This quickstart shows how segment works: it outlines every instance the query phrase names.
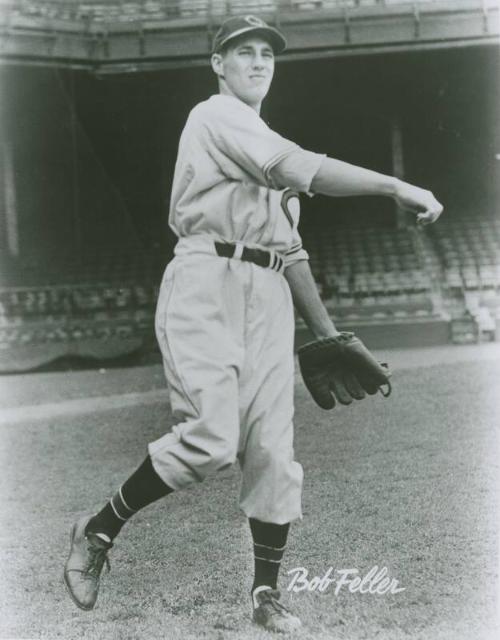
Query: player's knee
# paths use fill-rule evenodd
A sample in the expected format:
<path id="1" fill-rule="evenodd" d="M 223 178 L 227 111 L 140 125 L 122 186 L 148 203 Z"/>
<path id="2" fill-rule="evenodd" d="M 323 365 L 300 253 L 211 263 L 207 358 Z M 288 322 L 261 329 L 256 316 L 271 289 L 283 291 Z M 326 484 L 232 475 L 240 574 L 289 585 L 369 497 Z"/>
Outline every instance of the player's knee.
<path id="1" fill-rule="evenodd" d="M 253 456 L 253 465 L 257 464 L 264 473 L 274 469 L 275 473 L 279 474 L 281 470 L 286 469 L 289 463 L 293 461 L 293 452 L 288 452 L 278 449 L 280 448 L 263 447 L 259 449 L 258 454 Z"/>

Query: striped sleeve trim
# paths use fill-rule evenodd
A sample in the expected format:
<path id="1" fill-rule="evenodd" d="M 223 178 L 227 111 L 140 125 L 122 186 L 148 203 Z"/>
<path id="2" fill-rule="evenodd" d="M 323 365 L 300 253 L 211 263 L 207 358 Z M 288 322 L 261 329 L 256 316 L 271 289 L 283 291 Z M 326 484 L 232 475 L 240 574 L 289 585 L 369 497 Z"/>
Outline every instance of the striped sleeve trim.
<path id="1" fill-rule="evenodd" d="M 299 242 L 294 245 L 288 250 L 285 253 L 286 257 L 291 256 L 302 249 L 302 244 L 303 243 Z"/>
<path id="2" fill-rule="evenodd" d="M 289 254 L 285 254 L 285 268 L 286 268 L 297 262 L 304 260 L 309 260 L 309 255 L 306 250 L 301 247 L 297 250 L 296 250 Z"/>

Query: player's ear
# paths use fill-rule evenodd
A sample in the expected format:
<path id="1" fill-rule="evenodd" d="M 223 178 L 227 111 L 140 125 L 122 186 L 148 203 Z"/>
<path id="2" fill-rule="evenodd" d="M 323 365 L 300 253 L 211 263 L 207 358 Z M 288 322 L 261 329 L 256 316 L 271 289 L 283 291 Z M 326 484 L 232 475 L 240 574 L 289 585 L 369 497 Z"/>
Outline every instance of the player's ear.
<path id="1" fill-rule="evenodd" d="M 224 77 L 223 74 L 223 59 L 221 54 L 219 53 L 213 53 L 211 57 L 211 65 L 213 70 L 216 75 L 222 78 Z"/>

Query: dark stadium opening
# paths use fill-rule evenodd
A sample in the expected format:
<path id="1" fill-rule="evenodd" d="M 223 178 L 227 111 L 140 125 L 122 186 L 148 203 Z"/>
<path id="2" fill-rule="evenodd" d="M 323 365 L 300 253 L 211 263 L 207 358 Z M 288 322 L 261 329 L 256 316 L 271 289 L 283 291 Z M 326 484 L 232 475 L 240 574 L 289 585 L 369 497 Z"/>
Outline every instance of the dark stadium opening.
<path id="1" fill-rule="evenodd" d="M 215 92 L 215 83 L 209 67 L 101 77 L 82 72 L 6 67 L 2 69 L 3 96 L 2 117 L 4 156 L 8 147 L 14 164 L 20 256 L 57 257 L 68 251 L 74 255 L 101 248 L 142 249 L 156 244 L 170 252 L 174 240 L 167 230 L 168 199 L 179 135 L 191 106 Z M 498 127 L 495 117 L 495 93 L 491 85 L 497 65 L 496 51 L 486 48 L 280 63 L 262 115 L 274 129 L 310 149 L 386 173 L 393 173 L 391 130 L 396 121 L 401 126 L 405 178 L 434 190 L 446 205 L 447 216 L 491 214 L 498 199 L 497 161 Z M 328 199 L 319 196 L 303 200 L 302 225 L 394 225 L 393 203 L 381 198 Z"/>

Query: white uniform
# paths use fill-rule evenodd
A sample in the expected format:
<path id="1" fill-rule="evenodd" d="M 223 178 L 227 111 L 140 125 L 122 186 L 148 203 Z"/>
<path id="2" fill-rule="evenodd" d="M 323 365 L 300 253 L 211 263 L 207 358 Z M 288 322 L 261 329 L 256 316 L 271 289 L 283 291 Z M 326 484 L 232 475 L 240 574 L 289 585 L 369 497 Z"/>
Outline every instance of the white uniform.
<path id="1" fill-rule="evenodd" d="M 239 505 L 248 517 L 280 525 L 301 517 L 302 468 L 293 458 L 293 347 L 294 323 L 291 293 L 282 272 L 237 259 L 243 246 L 270 250 L 283 257 L 285 265 L 308 258 L 297 230 L 299 211 L 297 192 L 279 188 L 273 177 L 273 167 L 300 148 L 271 130 L 254 110 L 233 96 L 216 95 L 192 109 L 180 140 L 173 184 L 169 224 L 179 237 L 173 261 L 167 266 L 161 286 L 156 315 L 156 333 L 163 357 L 175 422 L 173 430 L 148 446 L 155 471 L 172 489 L 180 489 L 239 460 L 243 474 Z M 296 172 L 286 181 L 298 191 L 307 192 L 324 156 L 302 151 Z M 218 256 L 213 241 L 238 243 L 239 249 L 232 259 Z"/>

